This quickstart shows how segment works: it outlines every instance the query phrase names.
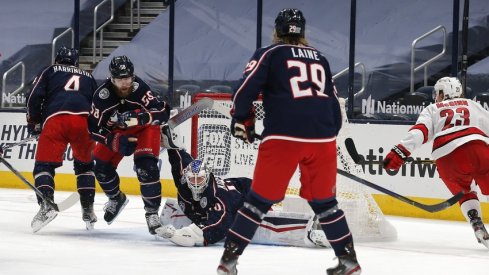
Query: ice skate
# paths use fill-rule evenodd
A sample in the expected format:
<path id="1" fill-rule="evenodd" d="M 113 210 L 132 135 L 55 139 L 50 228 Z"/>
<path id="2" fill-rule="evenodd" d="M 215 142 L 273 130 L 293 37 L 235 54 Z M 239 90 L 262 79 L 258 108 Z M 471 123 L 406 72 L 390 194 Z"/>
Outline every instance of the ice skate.
<path id="1" fill-rule="evenodd" d="M 346 247 L 347 254 L 346 255 L 338 256 L 338 265 L 332 268 L 327 269 L 327 274 L 330 275 L 356 275 L 361 274 L 361 268 L 357 260 L 355 251 L 354 251 L 352 242 L 351 244 L 350 242 Z"/>
<path id="2" fill-rule="evenodd" d="M 129 201 L 124 193 L 120 192 L 118 195 L 113 198 L 110 198 L 108 202 L 105 205 L 104 209 L 105 213 L 104 216 L 104 220 L 110 225 L 120 213 L 128 202 Z"/>
<path id="3" fill-rule="evenodd" d="M 481 219 L 478 215 L 477 210 L 473 209 L 468 211 L 468 215 L 470 219 L 471 224 L 478 242 L 481 243 L 488 248 L 489 248 L 489 235 Z"/>
<path id="4" fill-rule="evenodd" d="M 92 230 L 94 227 L 95 222 L 97 222 L 97 217 L 94 212 L 93 207 L 93 203 L 86 203 L 82 202 L 82 219 L 86 224 L 86 229 L 88 230 Z"/>
<path id="5" fill-rule="evenodd" d="M 33 219 L 31 223 L 31 227 L 34 233 L 38 232 L 38 231 L 44 227 L 49 223 L 57 216 L 58 212 L 56 212 L 54 208 L 45 201 L 43 201 L 40 205 L 40 209 Z"/>
<path id="6" fill-rule="evenodd" d="M 153 235 L 156 235 L 156 229 L 160 228 L 162 225 L 160 219 L 160 218 L 158 215 L 158 210 L 152 209 L 148 210 L 150 209 L 145 208 L 147 212 L 146 212 L 145 216 L 148 227 L 149 233 Z"/>
<path id="7" fill-rule="evenodd" d="M 236 275 L 237 273 L 237 268 L 236 268 L 239 255 L 238 256 L 237 251 L 238 247 L 236 243 L 231 242 L 225 246 L 225 250 L 222 257 L 220 261 L 220 263 L 217 269 L 217 274 L 222 275 Z"/>

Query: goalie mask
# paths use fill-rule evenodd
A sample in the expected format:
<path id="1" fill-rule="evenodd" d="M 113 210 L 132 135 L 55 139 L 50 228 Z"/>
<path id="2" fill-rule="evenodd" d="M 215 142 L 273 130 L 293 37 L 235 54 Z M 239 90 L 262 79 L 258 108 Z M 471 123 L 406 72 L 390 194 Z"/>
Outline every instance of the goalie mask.
<path id="1" fill-rule="evenodd" d="M 195 159 L 185 169 L 183 175 L 183 180 L 188 186 L 192 193 L 192 198 L 193 196 L 194 201 L 199 201 L 201 198 L 204 191 L 207 187 L 209 181 L 211 177 L 210 175 L 210 171 L 206 165 L 200 160 Z"/>
<path id="2" fill-rule="evenodd" d="M 443 92 L 444 97 L 443 100 L 452 99 L 461 97 L 463 92 L 461 82 L 455 77 L 443 77 L 437 81 L 434 87 L 434 99 L 436 100 L 440 92 Z"/>

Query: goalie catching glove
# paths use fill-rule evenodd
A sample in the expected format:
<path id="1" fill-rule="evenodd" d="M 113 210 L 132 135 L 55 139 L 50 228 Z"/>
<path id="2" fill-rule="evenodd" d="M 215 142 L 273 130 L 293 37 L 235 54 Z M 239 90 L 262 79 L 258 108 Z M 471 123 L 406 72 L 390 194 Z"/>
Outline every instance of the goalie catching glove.
<path id="1" fill-rule="evenodd" d="M 203 246 L 205 242 L 204 241 L 203 233 L 202 229 L 197 226 L 197 225 L 193 223 L 188 226 L 184 227 L 180 229 L 175 229 L 174 225 L 166 225 L 156 229 L 157 235 L 161 237 L 169 240 L 175 244 L 181 246 L 189 247 L 198 246 Z"/>
<path id="2" fill-rule="evenodd" d="M 137 109 L 135 110 L 127 111 L 121 114 L 118 114 L 117 119 L 117 126 L 122 129 L 126 129 L 130 127 L 147 125 L 152 123 L 152 118 L 151 113 L 145 111 L 141 109 Z"/>
<path id="3" fill-rule="evenodd" d="M 244 141 L 248 143 L 253 143 L 255 138 L 255 121 L 256 121 L 254 109 L 252 109 L 249 114 L 248 118 L 242 121 L 236 120 L 234 117 L 231 122 L 231 134 L 235 137 Z"/>
<path id="4" fill-rule="evenodd" d="M 399 144 L 395 146 L 394 146 L 384 159 L 383 164 L 384 169 L 389 170 L 399 170 L 411 153 L 403 146 L 403 145 Z"/>

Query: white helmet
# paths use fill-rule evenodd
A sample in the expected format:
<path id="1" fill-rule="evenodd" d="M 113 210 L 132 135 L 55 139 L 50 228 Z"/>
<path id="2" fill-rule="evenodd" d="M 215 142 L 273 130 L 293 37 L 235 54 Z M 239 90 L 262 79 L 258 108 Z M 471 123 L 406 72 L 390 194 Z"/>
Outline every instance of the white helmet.
<path id="1" fill-rule="evenodd" d="M 193 198 L 196 202 L 200 200 L 202 194 L 208 185 L 210 178 L 210 171 L 204 163 L 200 160 L 194 160 L 187 166 L 183 172 L 183 180 L 188 186 L 192 193 Z"/>
<path id="2" fill-rule="evenodd" d="M 462 85 L 460 81 L 455 77 L 443 77 L 437 81 L 434 87 L 435 97 L 440 93 L 438 92 L 443 92 L 444 96 L 443 100 L 457 98 L 461 97 L 463 92 L 462 89 Z"/>

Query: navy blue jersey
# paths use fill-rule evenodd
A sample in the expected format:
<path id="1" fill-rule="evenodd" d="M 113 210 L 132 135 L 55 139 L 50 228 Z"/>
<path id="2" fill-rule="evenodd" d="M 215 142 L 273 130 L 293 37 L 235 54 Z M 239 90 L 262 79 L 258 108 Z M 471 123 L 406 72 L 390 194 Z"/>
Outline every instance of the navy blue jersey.
<path id="1" fill-rule="evenodd" d="M 232 117 L 239 121 L 243 121 L 248 118 L 253 102 L 262 94 L 265 113 L 263 137 L 307 141 L 335 137 L 341 127 L 341 112 L 328 61 L 319 51 L 311 47 L 282 44 L 275 44 L 257 50 L 247 65 L 239 85 L 233 96 Z"/>
<path id="2" fill-rule="evenodd" d="M 233 222 L 237 212 L 242 206 L 245 200 L 245 196 L 249 192 L 251 185 L 251 179 L 247 178 L 231 178 L 223 179 L 215 177 L 211 174 L 208 186 L 202 195 L 200 201 L 193 200 L 191 191 L 186 183 L 182 181 L 183 170 L 193 159 L 185 150 L 168 150 L 169 159 L 172 169 L 172 173 L 178 193 L 178 202 L 181 209 L 189 219 L 203 230 L 205 242 L 211 244 L 222 240 L 226 235 Z"/>
<path id="3" fill-rule="evenodd" d="M 28 96 L 27 105 L 27 114 L 31 121 L 43 124 L 50 117 L 59 114 L 77 114 L 88 115 L 93 94 L 97 87 L 97 85 L 91 74 L 74 66 L 57 64 L 48 67 L 44 70 L 34 79 L 33 86 Z"/>
<path id="4" fill-rule="evenodd" d="M 133 92 L 126 98 L 122 98 L 117 95 L 115 91 L 116 88 L 108 78 L 96 91 L 94 95 L 89 118 L 89 130 L 93 139 L 107 145 L 109 135 L 116 126 L 114 118 L 117 113 L 121 114 L 127 111 L 136 110 L 143 110 L 151 113 L 153 122 L 158 121 L 162 124 L 168 120 L 170 107 L 167 103 L 158 99 L 153 93 L 148 85 L 139 77 L 135 77 L 133 84 Z"/>

